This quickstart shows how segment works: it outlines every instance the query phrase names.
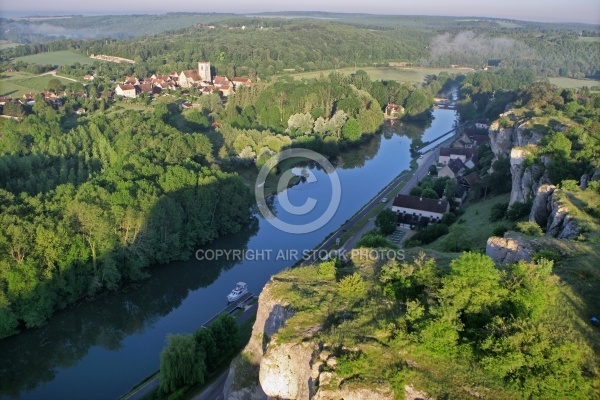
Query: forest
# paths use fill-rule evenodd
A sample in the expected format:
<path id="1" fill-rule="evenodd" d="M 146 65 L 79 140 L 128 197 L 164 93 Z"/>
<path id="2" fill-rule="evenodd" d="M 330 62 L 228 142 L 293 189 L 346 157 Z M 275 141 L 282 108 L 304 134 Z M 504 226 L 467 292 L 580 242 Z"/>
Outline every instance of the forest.
<path id="1" fill-rule="evenodd" d="M 399 61 L 418 66 L 450 67 L 454 65 L 480 69 L 488 66 L 490 61 L 503 67 L 516 68 L 530 68 L 539 76 L 598 77 L 600 57 L 596 42 L 580 40 L 582 32 L 592 36 L 596 31 L 593 26 L 584 26 L 587 30 L 568 25 L 531 23 L 523 22 L 517 28 L 506 28 L 492 20 L 488 24 L 483 21 L 458 22 L 454 19 L 442 17 L 414 17 L 352 16 L 340 17 L 335 22 L 329 21 L 250 17 L 227 15 L 181 15 L 181 24 L 176 28 L 168 28 L 170 21 L 174 23 L 176 14 L 170 14 L 162 31 L 156 25 L 151 33 L 143 28 L 137 30 L 147 35 L 129 40 L 117 40 L 118 34 L 108 38 L 94 39 L 94 35 L 87 39 L 69 38 L 42 43 L 35 43 L 4 50 L 0 53 L 5 60 L 24 55 L 55 50 L 74 50 L 87 55 L 96 53 L 133 58 L 136 62 L 135 68 L 141 76 L 144 71 L 167 72 L 192 68 L 198 60 L 210 60 L 219 75 L 260 77 L 265 78 L 291 70 L 298 72 L 380 64 Z M 65 19 L 52 22 L 64 29 L 73 29 L 83 22 Z M 91 26 L 107 24 L 100 16 L 86 21 Z M 204 21 L 192 25 L 192 18 Z M 146 21 L 147 26 L 154 26 L 153 21 Z"/>
<path id="2" fill-rule="evenodd" d="M 53 312 L 86 297 L 94 296 L 103 290 L 114 290 L 123 282 L 140 280 L 147 276 L 147 266 L 188 258 L 197 246 L 208 243 L 220 236 L 239 231 L 250 223 L 250 195 L 247 187 L 237 175 L 220 171 L 214 160 L 211 141 L 203 133 L 184 133 L 165 123 L 160 112 L 143 114 L 131 111 L 111 114 L 98 113 L 68 129 L 70 115 L 62 115 L 40 100 L 22 121 L 2 120 L 3 137 L 0 143 L 0 219 L 0 336 L 4 337 L 15 333 L 19 327 L 33 327 L 42 325 Z"/>

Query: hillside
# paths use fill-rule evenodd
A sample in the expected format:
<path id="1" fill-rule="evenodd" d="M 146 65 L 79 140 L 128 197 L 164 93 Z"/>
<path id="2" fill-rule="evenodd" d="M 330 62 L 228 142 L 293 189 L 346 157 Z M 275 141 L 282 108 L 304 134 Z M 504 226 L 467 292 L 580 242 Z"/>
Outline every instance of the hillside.
<path id="1" fill-rule="evenodd" d="M 347 264 L 339 260 L 288 270 L 274 276 L 260 296 L 257 320 L 250 343 L 232 365 L 225 392 L 229 399 L 259 398 L 364 399 L 434 398 L 455 399 L 591 399 L 600 397 L 600 347 L 597 328 L 589 320 L 598 314 L 600 276 L 600 164 L 597 127 L 600 122 L 598 96 L 585 97 L 541 82 L 509 91 L 513 107 L 490 125 L 491 150 L 482 151 L 482 163 L 476 167 L 483 178 L 471 191 L 470 202 L 446 235 L 424 249 L 370 249 L 355 254 Z M 489 96 L 490 84 L 484 73 L 474 85 L 465 80 L 460 92 Z M 441 251 L 460 241 L 474 252 L 453 253 Z M 482 102 L 478 111 L 491 108 Z"/>

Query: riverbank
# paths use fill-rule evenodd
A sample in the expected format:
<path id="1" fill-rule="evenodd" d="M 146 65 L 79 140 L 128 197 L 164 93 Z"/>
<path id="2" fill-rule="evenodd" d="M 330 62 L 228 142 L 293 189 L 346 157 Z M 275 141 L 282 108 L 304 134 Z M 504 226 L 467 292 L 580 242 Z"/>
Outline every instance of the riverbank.
<path id="1" fill-rule="evenodd" d="M 239 327 L 239 338 L 238 347 L 243 348 L 249 341 L 257 308 L 257 301 L 258 297 L 253 296 L 245 297 L 235 302 L 203 324 L 200 328 L 207 326 L 221 314 L 226 313 L 235 316 Z M 160 369 L 131 388 L 133 389 L 118 398 L 120 400 L 143 400 L 160 399 L 162 398 L 159 392 L 160 378 Z M 181 390 L 169 396 L 170 400 L 180 400 L 190 399 L 202 391 L 207 387 L 225 371 L 228 370 L 230 362 L 239 353 L 237 352 L 223 363 L 222 367 L 218 368 L 214 373 L 207 377 L 206 383 Z M 240 304 L 244 304 L 244 310 L 239 309 Z"/>

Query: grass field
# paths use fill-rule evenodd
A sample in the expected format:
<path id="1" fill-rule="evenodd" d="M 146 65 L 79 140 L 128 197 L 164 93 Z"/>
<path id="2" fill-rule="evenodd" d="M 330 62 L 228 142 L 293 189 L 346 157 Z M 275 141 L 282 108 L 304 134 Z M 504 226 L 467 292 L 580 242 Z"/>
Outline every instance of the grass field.
<path id="1" fill-rule="evenodd" d="M 48 64 L 61 66 L 64 65 L 71 65 L 78 61 L 81 64 L 92 64 L 95 60 L 89 58 L 81 54 L 66 50 L 58 51 L 42 53 L 15 58 L 15 61 L 21 61 L 29 63 L 34 63 L 43 65 Z"/>
<path id="2" fill-rule="evenodd" d="M 351 67 L 336 70 L 337 72 L 348 75 L 354 73 L 358 70 L 361 69 L 367 72 L 372 80 L 395 80 L 403 82 L 416 83 L 422 83 L 427 75 L 438 74 L 443 71 L 452 74 L 469 72 L 467 70 L 463 70 L 448 68 L 411 68 L 389 67 L 363 67 L 355 68 Z M 296 79 L 308 79 L 317 78 L 322 75 L 326 76 L 335 70 L 326 70 L 322 71 L 315 71 L 291 74 Z"/>
<path id="3" fill-rule="evenodd" d="M 589 42 L 593 43 L 596 42 L 600 42 L 600 37 L 579 37 L 578 40 L 584 42 Z"/>
<path id="4" fill-rule="evenodd" d="M 550 83 L 560 87 L 567 88 L 580 88 L 584 86 L 590 87 L 593 86 L 600 86 L 600 81 L 596 80 L 586 79 L 578 79 L 563 77 L 550 77 L 549 79 Z"/>
<path id="5" fill-rule="evenodd" d="M 18 46 L 20 45 L 18 43 L 14 43 L 6 40 L 0 40 L 0 50 Z"/>
<path id="6" fill-rule="evenodd" d="M 464 206 L 465 213 L 459 217 L 460 221 L 465 220 L 460 225 L 465 227 L 470 236 L 464 239 L 472 245 L 473 250 L 485 249 L 486 244 L 488 237 L 493 236 L 492 234 L 495 228 L 502 225 L 511 228 L 513 223 L 507 220 L 490 223 L 489 218 L 491 214 L 491 210 L 494 205 L 500 203 L 508 203 L 510 198 L 510 194 L 504 194 L 486 200 L 473 203 L 469 203 Z M 445 237 L 444 236 L 424 247 L 442 251 L 441 244 Z"/>
<path id="7" fill-rule="evenodd" d="M 63 79 L 50 75 L 39 76 L 21 73 L 9 73 L 11 74 L 4 75 L 0 81 L 0 96 L 9 95 L 14 98 L 21 97 L 24 93 L 35 92 L 40 92 L 46 89 L 50 80 L 53 79 L 58 79 L 65 85 L 71 83 L 71 81 Z"/>

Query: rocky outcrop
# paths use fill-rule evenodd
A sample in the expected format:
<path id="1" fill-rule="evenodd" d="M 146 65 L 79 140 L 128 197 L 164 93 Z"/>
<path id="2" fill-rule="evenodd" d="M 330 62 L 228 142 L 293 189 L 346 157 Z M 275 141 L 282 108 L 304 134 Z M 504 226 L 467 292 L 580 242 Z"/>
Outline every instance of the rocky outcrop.
<path id="1" fill-rule="evenodd" d="M 537 185 L 534 181 L 533 174 L 533 169 L 526 165 L 526 158 L 530 153 L 526 150 L 522 148 L 513 148 L 510 152 L 510 164 L 512 180 L 512 187 L 509 205 L 511 205 L 517 202 L 522 203 L 526 203 L 532 198 Z"/>
<path id="2" fill-rule="evenodd" d="M 521 122 L 522 123 L 517 122 L 513 127 L 504 127 L 500 126 L 499 122 L 495 121 L 490 126 L 489 130 L 490 144 L 492 152 L 498 157 L 502 155 L 508 156 L 513 147 L 524 147 L 532 144 L 536 144 L 545 136 L 542 134 L 529 128 L 529 121 Z"/>
<path id="3" fill-rule="evenodd" d="M 541 185 L 538 189 L 532 205 L 529 220 L 537 223 L 541 227 L 546 227 L 548 222 L 549 217 L 552 210 L 552 196 L 556 187 L 552 185 Z"/>
<path id="4" fill-rule="evenodd" d="M 568 214 L 569 208 L 561 203 L 555 196 L 552 196 L 551 205 L 551 211 L 548 219 L 546 235 L 562 239 L 572 239 L 580 234 L 580 228 L 572 216 Z"/>
<path id="5" fill-rule="evenodd" d="M 356 386 L 346 383 L 336 375 L 337 360 L 328 344 L 323 344 L 314 339 L 314 334 L 322 328 L 320 326 L 304 329 L 299 339 L 285 341 L 279 339 L 280 331 L 294 315 L 294 311 L 290 306 L 273 295 L 277 282 L 272 282 L 266 285 L 259 297 L 259 303 L 256 320 L 250 341 L 240 356 L 233 361 L 224 388 L 224 398 L 231 400 L 304 399 L 333 400 L 343 399 L 352 400 L 394 400 L 394 391 L 387 385 L 376 384 L 372 387 Z M 361 351 L 358 347 L 354 348 L 342 347 L 336 351 L 351 352 Z"/>
<path id="6" fill-rule="evenodd" d="M 593 174 L 590 180 L 591 181 L 599 181 L 600 179 L 600 168 L 593 173 Z"/>
<path id="7" fill-rule="evenodd" d="M 499 237 L 489 237 L 486 246 L 486 254 L 498 263 L 514 263 L 522 260 L 527 261 L 531 261 L 534 251 L 527 240 L 521 235 L 511 232 L 506 232 L 503 238 Z"/>
<path id="8" fill-rule="evenodd" d="M 588 184 L 590 179 L 590 176 L 587 174 L 583 174 L 580 180 L 580 189 L 583 190 L 587 189 Z"/>
<path id="9" fill-rule="evenodd" d="M 272 283 L 268 283 L 263 289 L 259 297 L 257 315 L 250 340 L 241 355 L 233 361 L 224 388 L 224 398 L 239 400 L 262 400 L 268 398 L 259 383 L 258 372 L 265 353 L 270 340 L 294 313 L 293 309 L 286 303 L 275 298 L 272 293 Z"/>
<path id="10" fill-rule="evenodd" d="M 574 218 L 568 214 L 569 208 L 560 202 L 560 196 L 561 190 L 552 185 L 542 185 L 538 190 L 531 209 L 529 220 L 535 222 L 546 231 L 546 235 L 562 239 L 570 239 L 575 237 L 580 234 L 581 230 Z"/>
<path id="11" fill-rule="evenodd" d="M 504 155 L 508 156 L 513 145 L 512 136 L 513 132 L 512 128 L 501 128 L 498 122 L 493 122 L 488 131 L 490 139 L 490 145 L 492 152 L 497 156 Z"/>
<path id="12" fill-rule="evenodd" d="M 313 362 L 318 359 L 319 346 L 310 342 L 305 342 L 301 343 L 271 343 L 260 364 L 260 369 L 259 378 L 262 389 L 267 395 L 275 398 L 296 399 L 309 399 L 313 397 L 317 380 L 312 373 Z"/>

